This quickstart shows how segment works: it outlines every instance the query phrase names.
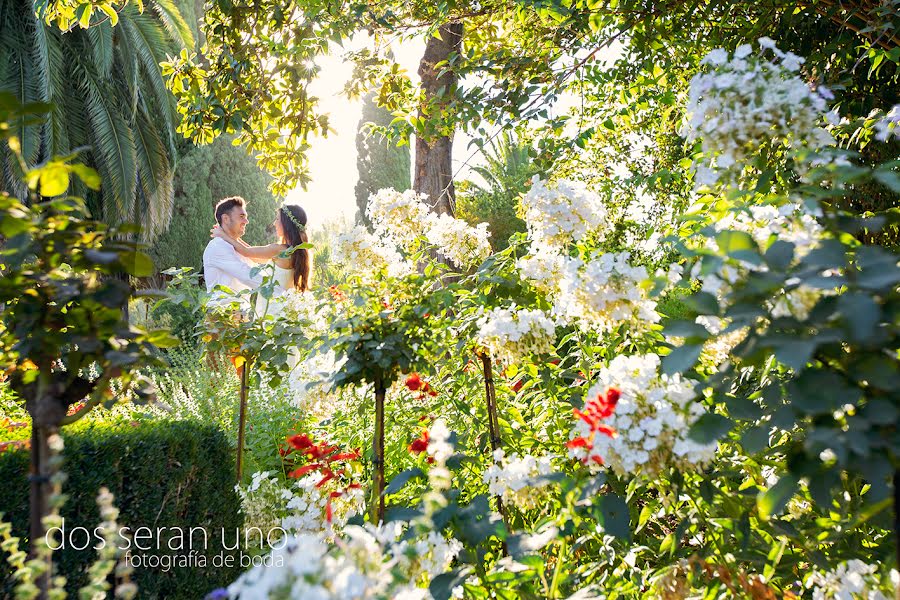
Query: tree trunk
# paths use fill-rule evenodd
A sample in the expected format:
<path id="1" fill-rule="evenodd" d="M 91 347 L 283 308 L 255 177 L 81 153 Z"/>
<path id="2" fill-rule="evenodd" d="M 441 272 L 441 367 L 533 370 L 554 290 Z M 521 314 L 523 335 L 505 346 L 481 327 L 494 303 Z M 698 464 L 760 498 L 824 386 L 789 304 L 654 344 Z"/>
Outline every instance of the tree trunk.
<path id="1" fill-rule="evenodd" d="M 452 153 L 453 133 L 452 129 L 444 135 L 417 136 L 415 150 L 414 191 L 427 195 L 433 213 L 453 215 L 455 207 L 455 192 L 453 184 Z M 463 32 L 462 22 L 442 25 L 437 32 L 440 37 L 429 37 L 418 71 L 425 99 L 419 111 L 419 118 L 426 118 L 439 112 L 448 104 L 458 80 L 454 72 L 448 71 L 439 76 L 441 68 L 435 69 L 436 64 L 449 59 L 451 54 L 460 52 Z"/>
<path id="2" fill-rule="evenodd" d="M 373 524 L 378 525 L 383 521 L 385 509 L 384 497 L 383 493 L 385 486 L 384 457 L 385 438 L 384 433 L 384 407 L 386 391 L 383 382 L 375 381 L 375 419 L 373 441 L 373 486 L 370 519 Z"/>
<path id="3" fill-rule="evenodd" d="M 51 452 L 48 442 L 49 437 L 56 431 L 33 421 L 31 439 L 30 504 L 29 531 L 30 539 L 30 559 L 39 558 L 38 545 L 44 543 L 45 530 L 43 522 L 43 518 L 49 514 L 49 499 L 52 492 L 48 464 Z M 42 600 L 48 597 L 51 575 L 51 571 L 48 567 L 34 582 L 39 591 L 38 598 Z"/>

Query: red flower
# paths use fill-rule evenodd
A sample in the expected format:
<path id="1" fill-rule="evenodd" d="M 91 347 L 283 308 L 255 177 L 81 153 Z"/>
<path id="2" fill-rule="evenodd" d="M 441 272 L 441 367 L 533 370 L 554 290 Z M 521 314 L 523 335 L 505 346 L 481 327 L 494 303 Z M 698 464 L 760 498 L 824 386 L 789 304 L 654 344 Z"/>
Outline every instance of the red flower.
<path id="1" fill-rule="evenodd" d="M 517 381 L 512 385 L 511 390 L 515 393 L 519 392 L 523 386 L 523 382 L 521 379 Z"/>
<path id="2" fill-rule="evenodd" d="M 292 471 L 288 473 L 288 477 L 293 478 L 300 478 L 306 475 L 311 472 L 318 470 L 322 466 L 318 463 L 313 463 L 299 468 Z"/>
<path id="3" fill-rule="evenodd" d="M 423 430 L 419 438 L 413 441 L 408 447 L 409 452 L 415 454 L 419 454 L 426 451 L 428 446 L 429 440 L 429 434 L 427 430 Z"/>
<path id="4" fill-rule="evenodd" d="M 596 398 L 589 399 L 586 403 L 583 411 L 575 409 L 573 412 L 575 416 L 587 423 L 590 428 L 589 436 L 575 438 L 567 442 L 566 446 L 571 449 L 576 448 L 584 448 L 588 453 L 588 457 L 582 461 L 588 463 L 588 458 L 599 464 L 603 464 L 602 457 L 589 454 L 594 447 L 595 436 L 599 433 L 612 438 L 616 436 L 615 429 L 599 421 L 609 417 L 614 411 L 621 394 L 617 388 L 608 388 L 605 393 L 598 394 Z"/>
<path id="5" fill-rule="evenodd" d="M 406 378 L 405 384 L 410 391 L 418 391 L 423 387 L 423 383 L 418 373 L 413 373 Z"/>
<path id="6" fill-rule="evenodd" d="M 308 435 L 304 434 L 296 434 L 287 438 L 287 442 L 294 448 L 298 450 L 304 450 L 314 445 L 314 443 Z"/>

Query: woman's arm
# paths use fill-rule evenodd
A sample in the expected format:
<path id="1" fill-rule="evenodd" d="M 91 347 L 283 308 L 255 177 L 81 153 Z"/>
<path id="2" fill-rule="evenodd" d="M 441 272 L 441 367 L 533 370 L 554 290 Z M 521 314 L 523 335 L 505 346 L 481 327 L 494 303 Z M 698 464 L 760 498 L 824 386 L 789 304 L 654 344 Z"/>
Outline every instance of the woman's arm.
<path id="1" fill-rule="evenodd" d="M 255 261 L 264 262 L 274 259 L 277 255 L 284 251 L 286 247 L 284 245 L 275 243 L 264 246 L 250 246 L 242 242 L 242 240 L 236 240 L 223 231 L 217 224 L 211 231 L 211 237 L 218 237 L 224 240 L 233 246 L 238 253 Z"/>

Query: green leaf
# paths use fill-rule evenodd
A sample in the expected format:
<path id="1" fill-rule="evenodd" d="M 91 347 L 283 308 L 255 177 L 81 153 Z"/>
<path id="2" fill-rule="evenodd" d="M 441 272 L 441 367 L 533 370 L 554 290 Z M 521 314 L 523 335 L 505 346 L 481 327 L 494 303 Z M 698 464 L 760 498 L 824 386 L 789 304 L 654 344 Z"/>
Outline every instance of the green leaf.
<path id="1" fill-rule="evenodd" d="M 702 351 L 703 344 L 685 344 L 674 349 L 666 356 L 662 360 L 663 373 L 670 375 L 687 371 L 695 365 Z"/>
<path id="2" fill-rule="evenodd" d="M 859 292 L 848 292 L 839 297 L 837 305 L 849 327 L 849 336 L 851 341 L 865 343 L 875 334 L 875 329 L 881 318 L 881 308 L 870 294 Z"/>
<path id="3" fill-rule="evenodd" d="M 690 429 L 689 434 L 689 438 L 701 444 L 709 444 L 725 436 L 733 428 L 733 422 L 725 416 L 712 413 L 706 413 L 699 418 Z"/>
<path id="4" fill-rule="evenodd" d="M 630 514 L 627 504 L 623 498 L 616 494 L 607 494 L 599 497 L 600 513 L 604 532 L 622 539 L 628 539 L 631 533 L 630 522 Z"/>
<path id="5" fill-rule="evenodd" d="M 774 269 L 785 271 L 793 260 L 795 247 L 793 243 L 782 240 L 776 240 L 768 249 L 765 253 L 764 259 L 767 264 Z"/>
<path id="6" fill-rule="evenodd" d="M 742 231 L 727 230 L 718 233 L 715 239 L 719 249 L 727 254 L 735 251 L 755 249 L 757 248 L 756 244 L 752 237 L 747 233 Z"/>
<path id="7" fill-rule="evenodd" d="M 754 454 L 768 447 L 769 443 L 769 425 L 760 425 L 746 430 L 741 437 L 741 444 L 748 454 Z"/>
<path id="8" fill-rule="evenodd" d="M 774 346 L 774 353 L 776 358 L 783 364 L 796 371 L 802 370 L 807 365 L 816 349 L 817 345 L 816 340 L 790 339 L 778 341 Z"/>
<path id="9" fill-rule="evenodd" d="M 149 255 L 139 251 L 123 253 L 122 258 L 122 265 L 127 273 L 135 277 L 147 277 L 153 275 L 155 271 L 153 262 Z"/>
<path id="10" fill-rule="evenodd" d="M 424 473 L 419 467 L 406 470 L 394 477 L 386 487 L 383 492 L 385 496 L 397 493 L 413 478 L 424 478 Z"/>
<path id="11" fill-rule="evenodd" d="M 780 512 L 798 489 L 799 479 L 796 475 L 788 474 L 779 479 L 777 483 L 767 490 L 759 495 L 757 499 L 757 507 L 763 519 L 767 519 Z"/>
<path id="12" fill-rule="evenodd" d="M 831 413 L 847 404 L 855 405 L 860 401 L 861 391 L 836 373 L 819 369 L 807 369 L 796 378 L 788 383 L 788 396 L 791 406 L 805 413 L 814 415 Z"/>

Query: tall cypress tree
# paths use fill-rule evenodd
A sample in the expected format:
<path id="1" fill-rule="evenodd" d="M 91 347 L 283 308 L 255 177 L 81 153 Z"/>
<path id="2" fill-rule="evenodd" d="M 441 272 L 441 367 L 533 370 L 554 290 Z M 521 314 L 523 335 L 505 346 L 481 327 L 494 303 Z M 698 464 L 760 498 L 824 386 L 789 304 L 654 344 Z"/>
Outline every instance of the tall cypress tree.
<path id="1" fill-rule="evenodd" d="M 410 149 L 408 145 L 398 147 L 375 135 L 367 135 L 367 124 L 371 123 L 378 126 L 387 126 L 393 119 L 392 115 L 386 110 L 376 105 L 373 94 L 368 94 L 364 99 L 362 114 L 358 127 L 356 141 L 359 178 L 355 188 L 355 192 L 358 209 L 357 222 L 371 228 L 371 224 L 366 216 L 365 211 L 369 196 L 380 189 L 391 187 L 399 191 L 405 191 L 411 187 Z"/>

